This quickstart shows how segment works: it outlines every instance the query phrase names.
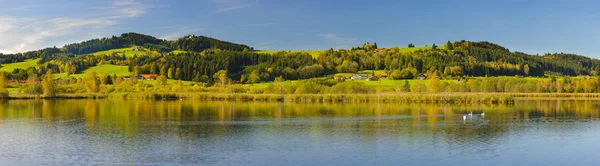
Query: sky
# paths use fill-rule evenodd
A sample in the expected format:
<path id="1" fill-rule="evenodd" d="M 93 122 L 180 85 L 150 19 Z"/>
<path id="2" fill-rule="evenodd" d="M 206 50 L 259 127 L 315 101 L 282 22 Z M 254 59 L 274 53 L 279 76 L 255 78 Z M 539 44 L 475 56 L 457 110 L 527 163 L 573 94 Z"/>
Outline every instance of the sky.
<path id="1" fill-rule="evenodd" d="M 586 1 L 570 0 L 508 0 L 498 1 L 466 0 L 374 0 L 370 1 L 360 0 L 116 0 L 112 1 L 82 0 L 18 0 L 0 0 L 0 52 L 5 53 L 21 52 L 78 42 L 95 38 L 108 37 L 129 32 L 143 33 L 164 39 L 172 40 L 188 34 L 203 35 L 219 39 L 248 45 L 256 49 L 275 50 L 309 50 L 335 48 L 348 48 L 361 45 L 366 42 L 377 42 L 379 47 L 406 46 L 409 42 L 419 46 L 434 44 L 442 45 L 448 41 L 466 40 L 475 41 L 487 41 L 499 44 L 513 51 L 519 51 L 532 54 L 542 54 L 552 52 L 574 53 L 596 58 L 600 58 L 600 10 L 600 2 L 591 0 Z"/>

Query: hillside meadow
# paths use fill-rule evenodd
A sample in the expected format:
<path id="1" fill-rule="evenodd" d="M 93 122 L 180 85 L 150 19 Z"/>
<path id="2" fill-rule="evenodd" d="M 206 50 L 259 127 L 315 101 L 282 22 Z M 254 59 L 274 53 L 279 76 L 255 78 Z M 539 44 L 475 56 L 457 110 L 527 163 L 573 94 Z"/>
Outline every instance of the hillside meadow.
<path id="1" fill-rule="evenodd" d="M 25 69 L 29 68 L 30 67 L 36 67 L 38 62 L 40 61 L 39 57 L 38 59 L 32 59 L 26 60 L 23 62 L 9 63 L 5 64 L 1 64 L 0 71 L 8 72 L 12 72 L 13 70 L 18 68 Z"/>
<path id="2" fill-rule="evenodd" d="M 127 57 L 132 57 L 136 55 L 139 56 L 153 54 L 158 54 L 158 52 L 156 51 L 152 51 L 145 48 L 139 47 L 140 46 L 137 46 L 133 47 L 124 48 L 116 49 L 112 49 L 104 51 L 101 51 L 93 53 L 91 54 L 96 56 L 103 55 L 111 55 L 115 54 L 120 55 L 124 55 Z"/>

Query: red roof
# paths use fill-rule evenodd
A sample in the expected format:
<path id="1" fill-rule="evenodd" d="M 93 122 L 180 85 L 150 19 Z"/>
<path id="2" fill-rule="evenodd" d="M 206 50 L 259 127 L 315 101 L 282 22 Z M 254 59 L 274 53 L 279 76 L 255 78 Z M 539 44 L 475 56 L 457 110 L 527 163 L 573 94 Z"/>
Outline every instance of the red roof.
<path id="1" fill-rule="evenodd" d="M 156 74 L 140 74 L 140 76 L 144 77 L 146 79 L 150 79 L 158 77 L 158 75 Z"/>

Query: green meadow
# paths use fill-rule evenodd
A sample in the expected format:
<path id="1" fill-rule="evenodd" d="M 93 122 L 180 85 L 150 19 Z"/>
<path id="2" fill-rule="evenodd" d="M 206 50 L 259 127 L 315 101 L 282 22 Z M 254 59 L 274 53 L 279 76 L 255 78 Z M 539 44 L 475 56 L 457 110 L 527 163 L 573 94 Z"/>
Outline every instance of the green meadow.
<path id="1" fill-rule="evenodd" d="M 178 50 L 174 50 L 170 52 L 169 53 L 177 55 L 177 54 L 188 53 L 194 53 L 192 51 L 188 51 Z"/>
<path id="2" fill-rule="evenodd" d="M 321 53 L 325 51 L 326 50 L 259 50 L 254 52 L 258 53 L 273 54 L 284 51 L 299 52 L 306 52 L 310 54 L 313 58 L 317 58 Z"/>
<path id="3" fill-rule="evenodd" d="M 82 78 L 86 76 L 88 74 L 93 71 L 97 73 L 97 74 L 101 74 L 123 76 L 128 76 L 130 73 L 128 69 L 128 66 L 122 66 L 106 64 L 102 65 L 91 67 L 87 69 L 80 73 L 70 75 L 70 77 L 77 78 Z M 64 78 L 67 76 L 66 73 L 61 73 L 59 74 L 55 74 L 54 77 L 57 78 Z"/>
<path id="4" fill-rule="evenodd" d="M 0 70 L 0 71 L 11 72 L 15 69 L 18 68 L 25 69 L 31 67 L 35 67 L 37 66 L 37 62 L 41 60 L 40 58 L 31 60 L 26 60 L 23 62 L 12 63 L 6 64 L 2 64 Z"/>
<path id="5" fill-rule="evenodd" d="M 115 53 L 119 55 L 123 54 L 127 57 L 132 57 L 135 55 L 142 56 L 140 55 L 157 54 L 159 53 L 155 51 L 151 51 L 145 48 L 139 47 L 130 47 L 128 48 L 114 49 L 103 51 L 92 53 L 92 54 L 97 56 L 102 55 L 110 55 L 115 54 Z"/>

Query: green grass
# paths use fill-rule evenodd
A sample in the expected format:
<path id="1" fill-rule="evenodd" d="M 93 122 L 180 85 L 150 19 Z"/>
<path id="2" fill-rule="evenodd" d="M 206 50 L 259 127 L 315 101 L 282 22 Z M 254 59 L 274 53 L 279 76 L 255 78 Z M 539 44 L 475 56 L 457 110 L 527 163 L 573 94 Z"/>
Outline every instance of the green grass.
<path id="1" fill-rule="evenodd" d="M 138 49 L 139 50 L 134 50 L 136 47 L 128 47 L 130 48 L 113 49 L 94 53 L 92 54 L 97 56 L 102 55 L 111 55 L 114 53 L 118 53 L 116 54 L 120 55 L 124 54 L 127 57 L 132 57 L 135 55 L 141 56 L 143 55 L 154 54 L 158 54 L 158 52 L 149 50 L 141 47 L 137 47 Z"/>
<path id="2" fill-rule="evenodd" d="M 80 73 L 74 74 L 73 74 L 69 77 L 80 78 L 85 77 L 87 74 L 93 71 L 97 73 L 98 74 L 102 74 L 122 76 L 126 76 L 130 74 L 128 70 L 128 66 L 123 66 L 104 64 L 106 65 L 102 65 L 91 67 L 87 69 Z M 55 74 L 54 77 L 57 78 L 64 78 L 66 77 L 66 73 L 61 73 L 59 74 Z"/>
<path id="3" fill-rule="evenodd" d="M 424 46 L 420 47 L 406 48 L 400 48 L 399 51 L 402 52 L 412 52 L 420 50 L 428 50 L 432 48 L 431 46 Z M 439 46 L 438 46 L 438 48 L 444 48 Z"/>
<path id="4" fill-rule="evenodd" d="M 185 53 L 192 53 L 192 51 L 188 51 L 178 50 L 174 50 L 169 53 L 174 54 L 176 54 L 174 55 Z"/>
<path id="5" fill-rule="evenodd" d="M 321 53 L 325 51 L 326 50 L 260 50 L 258 51 L 254 51 L 257 53 L 274 54 L 283 51 L 300 52 L 306 52 L 310 54 L 313 58 L 317 58 Z"/>
<path id="6" fill-rule="evenodd" d="M 11 72 L 15 69 L 18 68 L 25 69 L 30 67 L 34 67 L 37 66 L 37 61 L 38 63 L 41 59 L 39 58 L 37 59 L 32 59 L 34 60 L 29 59 L 24 61 L 24 62 L 11 63 L 7 64 L 2 64 L 0 70 L 0 71 Z"/>
<path id="7" fill-rule="evenodd" d="M 316 58 L 322 53 L 327 50 L 259 50 L 254 52 L 259 53 L 274 54 L 283 51 L 302 52 L 306 52 L 313 56 L 315 58 Z M 413 52 L 419 50 L 428 50 L 432 48 L 431 46 L 420 46 L 422 47 L 406 48 L 399 48 L 400 50 L 398 51 L 403 52 Z M 438 49 L 446 49 L 442 46 L 438 46 Z"/>

